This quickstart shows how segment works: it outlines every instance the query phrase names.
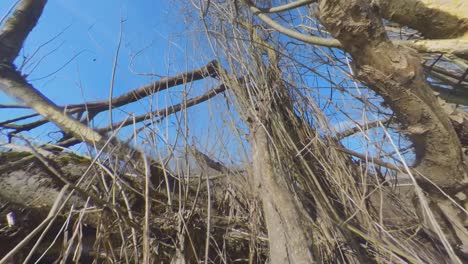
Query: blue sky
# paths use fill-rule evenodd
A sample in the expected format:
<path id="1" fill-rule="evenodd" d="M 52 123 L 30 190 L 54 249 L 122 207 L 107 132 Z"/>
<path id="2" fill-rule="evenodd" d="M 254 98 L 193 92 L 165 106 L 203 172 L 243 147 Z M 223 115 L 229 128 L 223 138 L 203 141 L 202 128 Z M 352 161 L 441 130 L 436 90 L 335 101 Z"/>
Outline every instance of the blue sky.
<path id="1" fill-rule="evenodd" d="M 179 1 L 125 0 L 49 0 L 38 24 L 28 38 L 16 63 L 34 86 L 56 103 L 60 105 L 81 103 L 87 101 L 108 99 L 113 67 L 121 29 L 122 36 L 113 91 L 114 97 L 159 79 L 162 76 L 170 76 L 202 66 L 213 59 L 202 46 L 193 42 L 198 32 L 191 32 L 186 25 L 186 10 Z M 222 102 L 223 98 L 217 98 L 208 104 L 190 108 L 188 122 L 191 129 L 191 137 L 197 137 L 197 143 L 205 145 L 209 152 L 226 142 L 234 144 L 227 132 L 223 130 L 223 120 L 218 120 L 214 123 L 222 129 L 214 129 L 213 123 L 211 131 L 207 132 L 210 116 L 223 109 Z M 123 107 L 122 111 L 116 111 L 113 116 L 116 121 L 123 119 L 130 112 L 141 113 L 162 108 L 180 101 L 183 86 L 133 105 Z M 214 81 L 200 81 L 187 88 L 193 97 L 215 86 Z M 161 133 L 170 138 L 176 134 L 173 128 L 177 127 L 176 118 L 169 118 L 161 127 Z M 46 126 L 33 132 L 42 140 L 49 140 L 54 134 L 48 134 L 53 128 Z M 19 110 L 0 110 L 0 121 L 25 113 Z M 2 0 L 0 7 L 0 16 L 3 16 L 17 0 Z M 109 120 L 107 114 L 101 114 L 93 125 L 97 127 L 105 126 Z M 14 103 L 12 99 L 2 94 L 0 98 L 0 103 Z M 129 127 L 125 132 L 130 132 L 133 128 Z"/>
<path id="2" fill-rule="evenodd" d="M 194 10 L 188 2 L 186 7 L 181 6 L 184 1 L 124 0 L 49 0 L 44 12 L 38 24 L 28 38 L 17 62 L 18 67 L 27 62 L 20 68 L 34 86 L 59 105 L 82 103 L 86 101 L 108 99 L 113 67 L 120 34 L 122 31 L 122 37 L 117 64 L 113 92 L 114 96 L 122 94 L 158 79 L 162 76 L 170 76 L 202 66 L 214 58 L 202 42 L 194 42 L 195 38 L 200 36 L 199 32 L 192 32 L 191 22 L 186 15 L 187 10 Z M 208 152 L 223 156 L 220 149 L 238 152 L 240 144 L 235 135 L 227 129 L 230 125 L 227 116 L 212 118 L 222 112 L 230 112 L 226 108 L 223 96 L 218 96 L 209 103 L 191 108 L 188 112 L 188 123 L 190 137 L 195 137 L 197 142 Z M 152 110 L 160 109 L 180 101 L 183 87 L 170 90 L 152 98 L 126 106 L 114 113 L 114 121 L 122 120 L 130 113 L 140 114 Z M 174 140 L 178 126 L 176 117 L 170 117 L 165 123 L 160 125 L 158 134 L 170 140 Z M 214 87 L 214 81 L 200 81 L 187 88 L 193 96 Z M 44 125 L 30 136 L 38 136 L 40 141 L 54 140 L 54 135 L 50 131 L 59 130 Z M 353 125 L 342 115 L 333 115 L 325 109 L 338 127 L 343 126 L 340 130 Z M 0 110 L 0 121 L 25 113 L 19 110 Z M 7 10 L 18 0 L 1 0 L 0 9 L 0 16 L 6 15 Z M 109 120 L 107 114 L 101 114 L 93 125 L 97 127 L 105 126 Z M 350 138 L 344 143 L 353 149 L 362 147 L 354 138 Z M 324 82 L 313 76 L 306 81 L 313 87 Z M 12 99 L 0 93 L 0 103 L 14 103 Z M 329 90 L 319 90 L 326 99 L 329 95 Z M 129 127 L 122 134 L 130 133 L 133 128 Z M 360 120 L 358 109 L 355 119 Z M 337 81 L 343 77 L 338 72 Z"/>
<path id="3" fill-rule="evenodd" d="M 87 95 L 86 99 L 101 98 L 108 91 L 114 58 L 119 36 L 120 27 L 122 26 L 123 32 L 115 90 L 117 94 L 149 80 L 137 77 L 129 71 L 130 60 L 137 52 L 141 51 L 140 56 L 135 58 L 135 70 L 163 74 L 168 74 L 168 61 L 178 61 L 184 56 L 186 47 L 181 47 L 182 43 L 173 37 L 184 30 L 182 22 L 175 19 L 179 10 L 167 5 L 167 1 L 139 0 L 137 5 L 134 1 L 118 0 L 101 0 L 97 1 L 81 0 L 50 0 L 47 5 L 39 23 L 28 38 L 22 53 L 25 57 L 30 57 L 37 48 L 62 32 L 60 36 L 43 47 L 23 71 L 29 75 L 28 79 L 59 104 L 77 102 L 82 95 L 79 89 L 73 89 L 69 86 L 78 86 L 77 81 L 81 81 L 82 88 L 85 88 Z M 17 0 L 2 0 L 0 7 L 0 13 L 4 14 L 6 9 Z M 36 68 L 34 62 L 48 54 Z M 68 91 L 64 94 L 64 84 L 68 84 Z M 172 44 L 174 40 L 179 46 Z M 120 20 L 125 20 L 121 26 Z M 56 74 L 51 74 L 60 69 Z M 44 78 L 50 74 L 53 76 Z"/>

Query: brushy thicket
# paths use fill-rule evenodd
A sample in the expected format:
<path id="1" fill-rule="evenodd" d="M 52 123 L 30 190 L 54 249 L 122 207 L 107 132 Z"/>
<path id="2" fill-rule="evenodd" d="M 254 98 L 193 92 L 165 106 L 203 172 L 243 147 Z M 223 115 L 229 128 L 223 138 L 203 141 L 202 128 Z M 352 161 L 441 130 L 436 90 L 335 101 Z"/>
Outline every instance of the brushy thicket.
<path id="1" fill-rule="evenodd" d="M 210 47 L 216 60 L 208 74 L 203 72 L 203 78 L 211 77 L 225 95 L 207 103 L 222 111 L 213 113 L 203 134 L 195 141 L 186 120 L 197 115 L 184 102 L 168 111 L 172 113 L 180 111 L 175 118 L 178 126 L 171 138 L 181 138 L 177 144 L 157 139 L 164 130 L 164 111 L 150 113 L 146 118 L 148 122 L 133 131 L 133 145 L 151 151 L 148 156 L 122 148 L 100 150 L 90 147 L 89 155 L 75 155 L 63 150 L 70 135 L 53 145 L 33 146 L 28 143 L 25 150 L 5 144 L 4 148 L 13 151 L 0 153 L 1 160 L 9 163 L 0 164 L 0 171 L 5 179 L 0 187 L 33 183 L 36 192 L 29 202 L 19 194 L 17 199 L 0 197 L 0 256 L 10 255 L 19 262 L 66 263 L 73 261 L 84 263 L 231 263 L 265 263 L 268 259 L 268 235 L 259 195 L 255 190 L 254 174 L 248 126 L 257 119 L 268 120 L 262 124 L 268 132 L 269 152 L 273 171 L 284 179 L 282 183 L 293 193 L 294 201 L 303 216 L 302 228 L 309 231 L 314 256 L 324 263 L 444 263 L 449 261 L 450 247 L 441 229 L 427 228 L 439 225 L 424 195 L 416 184 L 409 166 L 413 157 L 409 143 L 398 130 L 398 125 L 381 99 L 352 79 L 348 59 L 343 52 L 325 48 L 314 48 L 291 42 L 259 24 L 254 16 L 232 3 L 212 3 L 198 25 L 206 45 Z M 230 144 L 215 142 L 213 154 L 225 153 L 223 158 L 217 159 L 196 142 L 211 140 L 210 132 L 222 139 L 222 133 L 229 133 Z M 15 214 L 16 224 L 7 223 L 7 214 Z M 28 176 L 25 180 L 16 178 L 16 171 Z M 243 161 L 228 165 L 229 160 Z M 265 116 L 257 116 L 260 108 Z"/>

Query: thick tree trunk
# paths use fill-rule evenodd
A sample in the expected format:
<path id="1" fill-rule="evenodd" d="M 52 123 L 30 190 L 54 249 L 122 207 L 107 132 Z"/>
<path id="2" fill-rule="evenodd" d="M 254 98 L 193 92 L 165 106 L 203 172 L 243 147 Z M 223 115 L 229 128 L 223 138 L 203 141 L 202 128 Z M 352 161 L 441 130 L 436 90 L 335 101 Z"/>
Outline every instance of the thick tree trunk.
<path id="1" fill-rule="evenodd" d="M 312 240 L 307 228 L 306 218 L 300 206 L 294 199 L 294 194 L 289 188 L 285 178 L 274 166 L 274 157 L 270 140 L 266 128 L 268 125 L 264 122 L 256 121 L 251 128 L 251 144 L 253 155 L 253 164 L 254 170 L 253 174 L 255 190 L 262 202 L 264 215 L 268 232 L 270 252 L 270 259 L 271 263 L 314 263 L 318 261 L 312 254 Z"/>
<path id="2" fill-rule="evenodd" d="M 6 202 L 15 204 L 30 208 L 41 209 L 47 212 L 51 208 L 59 194 L 61 189 L 65 184 L 54 176 L 37 161 L 32 154 L 13 152 L 0 153 L 0 159 L 6 163 L 0 167 L 0 200 Z M 62 171 L 67 172 L 63 176 L 70 180 L 80 178 L 87 169 L 89 164 L 80 163 L 78 159 L 71 156 L 62 155 L 62 157 L 55 158 L 60 164 Z M 76 194 L 69 199 L 68 204 L 77 207 L 84 204 L 84 200 Z M 23 157 L 17 160 L 15 157 Z"/>
<path id="3" fill-rule="evenodd" d="M 445 216 L 452 220 L 452 236 L 448 235 L 453 245 L 460 244 L 466 245 L 466 231 L 462 227 L 467 219 L 466 213 L 452 204 L 445 196 L 439 194 L 433 186 L 435 184 L 454 197 L 455 195 L 467 197 L 468 193 L 467 169 L 464 163 L 460 142 L 448 117 L 436 100 L 426 81 L 418 54 L 409 48 L 394 46 L 389 39 L 379 17 L 375 13 L 367 1 L 357 0 L 321 0 L 320 5 L 320 19 L 333 36 L 341 42 L 345 50 L 352 56 L 356 77 L 382 96 L 385 101 L 395 113 L 404 128 L 404 132 L 412 140 L 416 153 L 416 160 L 415 169 L 423 175 L 420 179 L 420 183 L 430 195 L 434 205 L 439 204 L 451 208 L 444 211 L 451 214 Z M 441 222 L 441 226 L 447 226 L 446 222 Z M 426 182 L 425 177 L 431 181 Z"/>

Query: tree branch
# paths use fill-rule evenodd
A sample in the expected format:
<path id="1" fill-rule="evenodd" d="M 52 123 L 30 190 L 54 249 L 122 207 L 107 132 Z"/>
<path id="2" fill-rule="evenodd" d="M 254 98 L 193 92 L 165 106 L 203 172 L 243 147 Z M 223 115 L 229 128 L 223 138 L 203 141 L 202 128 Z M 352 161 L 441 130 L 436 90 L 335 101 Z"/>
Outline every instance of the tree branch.
<path id="1" fill-rule="evenodd" d="M 403 172 L 406 170 L 402 167 L 400 167 L 394 164 L 386 162 L 378 158 L 365 155 L 355 151 L 340 147 L 336 147 L 338 150 L 345 153 L 356 157 L 362 160 L 371 162 L 379 166 L 380 166 L 397 171 Z"/>
<path id="2" fill-rule="evenodd" d="M 344 138 L 348 137 L 357 133 L 360 132 L 380 126 L 380 124 L 384 124 L 388 123 L 391 119 L 392 118 L 385 118 L 387 119 L 379 120 L 365 124 L 361 126 L 359 125 L 336 134 L 335 137 L 338 140 L 340 140 Z"/>
<path id="3" fill-rule="evenodd" d="M 24 0 L 6 22 L 0 32 L 0 56 L 2 63 L 13 63 L 22 47 L 25 40 L 38 21 L 48 0 Z"/>
<path id="4" fill-rule="evenodd" d="M 122 106 L 134 102 L 151 95 L 175 86 L 203 79 L 209 77 L 216 77 L 218 73 L 218 64 L 216 61 L 212 61 L 205 66 L 201 68 L 174 76 L 162 79 L 131 91 L 125 94 L 113 98 L 110 103 L 113 108 Z M 98 113 L 109 109 L 109 100 L 101 100 L 99 101 L 88 102 L 81 104 L 68 105 L 64 108 L 73 108 L 74 110 L 72 113 L 77 111 L 77 109 L 86 109 L 91 112 Z"/>
<path id="5" fill-rule="evenodd" d="M 460 55 L 468 55 L 468 40 L 462 39 L 445 39 L 441 40 L 394 40 L 393 43 L 397 45 L 402 45 L 410 47 L 419 51 L 419 52 L 434 53 L 444 53 Z M 342 44 L 337 39 L 320 37 L 303 34 L 297 31 L 287 28 L 276 22 L 249 1 L 245 1 L 252 12 L 258 16 L 261 20 L 274 29 L 290 37 L 310 44 L 329 47 L 332 48 L 343 48 Z"/>
<path id="6" fill-rule="evenodd" d="M 81 138 L 88 143 L 94 144 L 96 143 L 100 144 L 106 141 L 103 136 L 76 120 L 64 114 L 61 109 L 57 106 L 45 96 L 25 81 L 23 77 L 11 66 L 5 65 L 0 65 L 0 89 L 11 96 L 20 100 L 40 114 L 58 126 L 64 131 L 73 134 L 76 138 Z"/>
<path id="7" fill-rule="evenodd" d="M 257 8 L 263 13 L 277 13 L 287 11 L 303 6 L 316 2 L 316 0 L 299 0 L 297 1 L 285 4 L 280 6 L 269 8 Z"/>
<path id="8" fill-rule="evenodd" d="M 390 40 L 379 16 L 373 12 L 366 1 L 320 0 L 320 20 L 333 36 L 341 40 L 344 48 L 352 57 L 355 70 L 355 75 L 358 79 L 380 95 L 391 108 L 400 122 L 406 127 L 407 134 L 414 144 L 416 157 L 416 167 L 433 181 L 442 186 L 457 186 L 464 178 L 466 173 L 461 155 L 461 148 L 456 134 L 448 117 L 438 103 L 427 82 L 421 64 L 421 58 L 414 50 L 404 47 L 397 47 Z M 451 177 L 447 177 L 446 171 L 452 171 Z"/>
<path id="9" fill-rule="evenodd" d="M 227 85 L 221 84 L 216 88 L 202 95 L 195 97 L 184 102 L 179 104 L 174 105 L 170 107 L 162 109 L 149 113 L 144 114 L 131 119 L 115 123 L 113 125 L 98 129 L 96 130 L 100 133 L 106 133 L 111 131 L 113 127 L 124 127 L 147 120 L 155 118 L 160 118 L 156 121 L 160 122 L 164 118 L 172 114 L 196 105 L 206 101 L 223 92 L 227 89 Z M 79 138 L 73 137 L 74 138 L 66 137 L 58 145 L 62 147 L 69 147 L 78 144 L 82 142 Z"/>
<path id="10" fill-rule="evenodd" d="M 223 92 L 226 90 L 226 86 L 223 83 L 216 88 L 204 94 L 194 98 L 190 99 L 185 102 L 179 104 L 173 105 L 173 106 L 148 113 L 138 116 L 134 119 L 128 120 L 122 122 L 116 123 L 111 126 L 103 128 L 97 130 L 102 133 L 111 131 L 111 127 L 118 127 L 122 126 L 123 127 L 131 125 L 135 122 L 140 122 L 157 117 L 163 118 L 168 116 L 171 114 L 175 113 L 206 101 Z"/>

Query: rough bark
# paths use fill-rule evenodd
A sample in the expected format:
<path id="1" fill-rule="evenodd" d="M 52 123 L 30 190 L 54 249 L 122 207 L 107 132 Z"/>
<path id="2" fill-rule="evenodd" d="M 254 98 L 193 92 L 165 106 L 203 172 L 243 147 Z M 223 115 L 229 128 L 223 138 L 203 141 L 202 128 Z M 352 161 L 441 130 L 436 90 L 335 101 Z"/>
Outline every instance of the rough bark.
<path id="1" fill-rule="evenodd" d="M 350 1 L 334 0 L 321 0 L 319 5 L 320 9 L 320 19 L 333 36 L 341 42 L 344 48 L 352 57 L 356 77 L 382 96 L 404 127 L 403 131 L 413 142 L 416 154 L 416 160 L 415 169 L 429 179 L 432 183 L 421 180 L 420 184 L 430 193 L 434 203 L 446 202 L 447 198 L 437 194 L 431 187 L 433 182 L 452 196 L 459 192 L 466 196 L 468 191 L 467 169 L 463 160 L 461 145 L 453 127 L 447 115 L 438 103 L 425 78 L 418 54 L 413 50 L 392 44 L 387 35 L 381 21 L 367 1 L 355 0 Z M 459 211 L 446 217 L 454 218 L 461 223 L 466 221 L 466 215 L 463 211 Z M 455 236 L 452 241 L 455 244 L 460 242 Z M 459 230 L 462 237 L 466 235 L 463 230 Z"/>
<path id="2" fill-rule="evenodd" d="M 46 170 L 37 162 L 32 154 L 28 153 L 8 152 L 0 153 L 0 157 L 6 164 L 0 167 L 0 200 L 20 205 L 31 208 L 44 208 L 47 210 L 52 207 L 55 200 L 64 184 L 63 182 L 50 176 L 50 172 Z M 83 163 L 76 157 L 64 155 L 56 160 L 61 160 L 62 169 L 67 172 L 67 179 L 78 179 L 87 169 L 90 163 Z M 78 202 L 82 205 L 83 201 L 79 198 L 75 196 L 71 199 L 70 203 Z M 27 165 L 21 164 L 20 159 L 28 159 Z"/>
<path id="3" fill-rule="evenodd" d="M 442 0 L 378 0 L 373 2 L 379 7 L 381 15 L 388 20 L 404 25 L 417 30 L 423 34 L 426 38 L 435 39 L 456 38 L 461 37 L 468 38 L 468 3 L 461 3 L 464 1 Z"/>
<path id="4" fill-rule="evenodd" d="M 256 121 L 251 128 L 251 140 L 253 156 L 253 166 L 254 190 L 258 195 L 262 203 L 266 225 L 268 230 L 270 259 L 270 263 L 314 263 L 318 261 L 312 254 L 312 240 L 307 231 L 307 225 L 304 210 L 301 210 L 300 205 L 295 201 L 293 192 L 289 188 L 285 176 L 275 169 L 273 162 L 272 146 L 266 128 L 269 125 L 264 121 L 262 122 Z"/>
<path id="5" fill-rule="evenodd" d="M 42 156 L 41 154 L 30 152 L 12 152 L 0 152 L 0 159 L 6 163 L 0 166 L 0 199 L 4 202 L 13 203 L 17 205 L 32 209 L 49 210 L 54 203 L 63 186 L 69 185 L 69 191 L 73 190 L 73 193 L 66 202 L 65 208 L 69 208 L 73 205 L 74 208 L 81 209 L 89 198 L 88 206 L 98 206 L 111 209 L 122 214 L 123 203 L 118 202 L 113 204 L 102 198 L 102 193 L 106 192 L 105 181 L 103 175 L 98 175 L 101 167 L 96 164 L 92 165 L 91 160 L 66 152 L 53 154 L 47 157 Z M 136 183 L 121 179 L 122 184 L 126 187 L 141 188 Z M 126 197 L 130 203 L 127 205 L 132 205 L 135 199 L 139 197 L 131 194 Z M 121 194 L 127 195 L 126 191 L 122 187 Z M 115 197 L 117 201 L 122 198 L 120 194 Z M 96 225 L 94 218 L 89 221 Z M 107 168 L 108 173 L 113 170 Z M 93 185 L 93 189 L 88 187 Z"/>
<path id="6" fill-rule="evenodd" d="M 332 34 L 341 41 L 346 50 L 353 57 L 356 76 L 374 90 L 384 97 L 385 101 L 395 112 L 400 120 L 406 127 L 406 132 L 414 143 L 417 157 L 417 169 L 441 187 L 453 187 L 466 182 L 466 173 L 462 158 L 460 144 L 447 116 L 438 104 L 425 79 L 418 55 L 413 50 L 395 46 L 390 42 L 380 20 L 364 1 L 320 1 L 320 12 L 321 20 Z M 447 177 L 446 171 L 452 172 L 452 177 Z"/>
<path id="7" fill-rule="evenodd" d="M 23 0 L 15 11 L 13 15 L 9 18 L 0 32 L 0 59 L 2 63 L 11 63 L 15 60 L 19 53 L 27 36 L 35 26 L 37 23 L 48 0 Z"/>

